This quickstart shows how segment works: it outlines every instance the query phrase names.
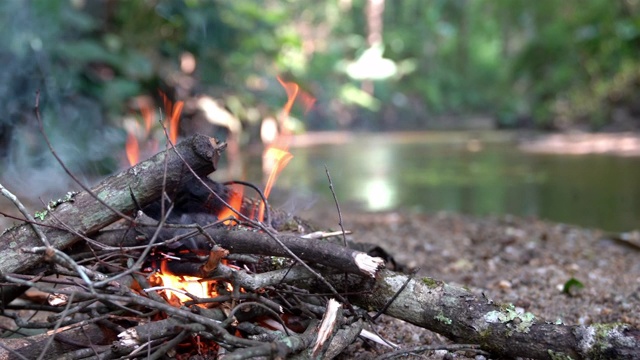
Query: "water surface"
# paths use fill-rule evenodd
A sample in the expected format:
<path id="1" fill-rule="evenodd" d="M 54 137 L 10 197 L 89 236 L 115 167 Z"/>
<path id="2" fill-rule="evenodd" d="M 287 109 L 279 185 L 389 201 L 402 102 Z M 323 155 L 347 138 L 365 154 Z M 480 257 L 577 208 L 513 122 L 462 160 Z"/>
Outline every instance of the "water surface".
<path id="1" fill-rule="evenodd" d="M 514 214 L 520 216 L 533 216 L 549 220 L 615 231 L 625 231 L 640 228 L 640 158 L 605 155 L 541 155 L 519 151 L 511 136 L 498 133 L 481 134 L 461 133 L 426 133 L 410 136 L 366 135 L 356 136 L 341 144 L 320 145 L 291 149 L 294 157 L 279 179 L 278 186 L 302 193 L 315 194 L 328 200 L 332 199 L 324 168 L 325 164 L 330 171 L 338 199 L 342 202 L 356 203 L 366 210 L 380 211 L 402 208 L 422 212 L 447 211 L 478 215 Z M 252 166 L 254 179 L 258 167 L 256 163 Z"/>

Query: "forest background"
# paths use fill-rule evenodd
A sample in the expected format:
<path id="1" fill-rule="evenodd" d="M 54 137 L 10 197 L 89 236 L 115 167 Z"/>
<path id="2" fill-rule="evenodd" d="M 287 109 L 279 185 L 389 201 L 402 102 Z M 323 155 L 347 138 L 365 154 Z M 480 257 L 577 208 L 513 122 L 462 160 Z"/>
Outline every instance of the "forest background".
<path id="1" fill-rule="evenodd" d="M 9 127 L 32 102 L 34 90 L 41 87 L 51 103 L 89 103 L 106 123 L 122 116 L 130 99 L 141 94 L 155 94 L 158 88 L 184 87 L 183 97 L 206 93 L 218 98 L 249 127 L 282 105 L 282 93 L 275 81 L 276 74 L 295 81 L 317 98 L 320 105 L 304 125 L 309 130 L 345 129 L 404 130 L 446 127 L 449 118 L 476 115 L 492 118 L 498 127 L 530 127 L 557 129 L 580 126 L 590 129 L 636 128 L 640 105 L 640 1 L 573 0 L 569 1 L 410 0 L 256 1 L 249 0 L 121 1 L 13 1 L 0 3 L 0 15 L 5 28 L 0 37 L 0 58 L 4 64 L 0 77 L 2 126 Z M 195 68 L 184 71 L 184 60 L 192 57 Z"/>

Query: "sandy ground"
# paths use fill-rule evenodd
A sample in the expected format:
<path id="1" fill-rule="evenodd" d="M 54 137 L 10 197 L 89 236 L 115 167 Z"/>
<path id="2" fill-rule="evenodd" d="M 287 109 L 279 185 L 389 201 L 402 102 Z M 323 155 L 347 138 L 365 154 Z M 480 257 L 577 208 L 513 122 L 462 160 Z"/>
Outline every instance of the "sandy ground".
<path id="1" fill-rule="evenodd" d="M 625 322 L 640 328 L 640 248 L 623 243 L 600 231 L 547 222 L 531 218 L 523 219 L 508 216 L 502 217 L 479 218 L 450 214 L 423 215 L 404 212 L 372 213 L 350 212 L 343 213 L 345 228 L 354 231 L 353 240 L 378 244 L 387 250 L 397 261 L 410 267 L 419 269 L 418 273 L 483 292 L 489 298 L 501 303 L 511 303 L 545 320 L 554 322 L 559 319 L 566 324 L 587 324 L 599 322 Z M 448 340 L 434 333 L 387 317 L 374 326 L 382 335 L 404 347 L 449 344 Z M 390 350 L 369 344 L 359 340 L 340 359 L 370 359 Z M 474 358 L 474 353 L 426 352 L 417 358 L 427 359 L 452 358 Z M 335 208 L 317 211 L 313 219 L 325 219 L 324 225 L 336 229 L 338 220 Z M 572 288 L 570 294 L 562 293 L 563 286 L 573 277 L 585 286 L 581 289 Z"/>

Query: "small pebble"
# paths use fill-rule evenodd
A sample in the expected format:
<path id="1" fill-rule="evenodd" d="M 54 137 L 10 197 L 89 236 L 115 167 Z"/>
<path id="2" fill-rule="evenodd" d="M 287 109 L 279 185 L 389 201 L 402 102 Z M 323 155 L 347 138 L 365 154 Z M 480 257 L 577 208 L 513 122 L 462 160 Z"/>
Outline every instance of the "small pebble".
<path id="1" fill-rule="evenodd" d="M 444 358 L 449 352 L 446 350 L 435 350 L 434 353 L 436 357 L 440 358 Z"/>
<path id="2" fill-rule="evenodd" d="M 502 280 L 498 282 L 498 287 L 503 290 L 507 290 L 512 288 L 512 283 L 507 280 Z"/>

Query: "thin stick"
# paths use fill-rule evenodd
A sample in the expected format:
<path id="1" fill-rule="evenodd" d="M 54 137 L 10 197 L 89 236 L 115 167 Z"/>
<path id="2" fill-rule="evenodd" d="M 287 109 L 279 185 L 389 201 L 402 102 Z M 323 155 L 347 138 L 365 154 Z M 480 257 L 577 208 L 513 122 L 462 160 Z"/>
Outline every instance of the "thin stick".
<path id="1" fill-rule="evenodd" d="M 329 184 L 329 187 L 333 196 L 334 201 L 337 209 L 339 220 L 339 224 L 342 234 L 343 240 L 343 244 L 346 248 L 347 246 L 346 233 L 343 224 L 342 216 L 338 200 L 337 199 L 336 193 L 335 193 L 332 181 L 328 168 L 325 163 L 325 165 L 324 165 Z"/>
<path id="2" fill-rule="evenodd" d="M 63 316 L 61 317 L 59 321 L 57 321 L 54 327 L 53 332 L 54 334 L 58 332 L 58 330 L 62 324 L 63 320 L 70 308 L 74 298 L 74 293 L 72 293 L 69 297 L 68 303 L 67 304 L 63 312 Z M 47 351 L 53 342 L 55 338 L 55 336 L 51 336 L 47 341 L 42 351 L 37 360 L 42 360 L 47 355 Z"/>
<path id="3" fill-rule="evenodd" d="M 343 246 L 347 248 L 347 243 L 345 230 L 343 225 L 342 216 L 339 204 L 336 193 L 335 193 L 330 173 L 326 164 L 324 164 L 325 170 L 328 179 L 330 191 L 331 191 L 337 210 L 338 216 L 338 222 L 341 230 L 343 242 Z M 347 286 L 347 281 L 348 275 L 346 272 L 344 275 L 344 282 L 345 286 L 343 291 L 346 293 L 348 289 Z"/>
<path id="4" fill-rule="evenodd" d="M 183 330 L 171 340 L 165 343 L 152 354 L 147 354 L 147 359 L 152 360 L 160 359 L 166 355 L 168 351 L 174 348 L 184 340 L 189 334 L 189 331 Z M 151 345 L 148 348 L 149 352 L 151 349 Z"/>
<path id="5" fill-rule="evenodd" d="M 25 217 L 29 223 L 32 227 L 34 231 L 41 240 L 46 247 L 51 247 L 51 246 L 47 238 L 40 228 L 36 225 L 36 221 L 30 214 L 24 206 L 15 195 L 8 190 L 0 183 L 0 193 L 8 199 L 13 202 L 18 209 Z"/>

